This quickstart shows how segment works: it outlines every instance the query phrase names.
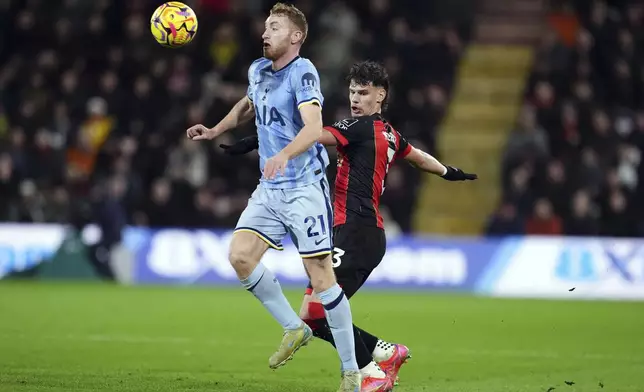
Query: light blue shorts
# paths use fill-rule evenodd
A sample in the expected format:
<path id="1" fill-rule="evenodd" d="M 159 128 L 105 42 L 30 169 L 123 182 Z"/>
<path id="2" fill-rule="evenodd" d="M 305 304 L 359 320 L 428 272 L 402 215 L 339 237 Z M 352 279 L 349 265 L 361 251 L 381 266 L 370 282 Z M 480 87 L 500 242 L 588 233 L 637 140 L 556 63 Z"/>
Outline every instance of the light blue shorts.
<path id="1" fill-rule="evenodd" d="M 331 254 L 333 246 L 332 233 L 333 220 L 332 207 L 329 195 L 329 187 L 326 178 L 316 183 L 301 187 L 289 189 L 270 189 L 260 183 L 250 198 L 247 206 L 240 216 L 235 232 L 251 232 L 257 235 L 271 247 L 278 250 L 283 250 L 282 240 L 288 233 L 303 258 L 320 256 Z"/>

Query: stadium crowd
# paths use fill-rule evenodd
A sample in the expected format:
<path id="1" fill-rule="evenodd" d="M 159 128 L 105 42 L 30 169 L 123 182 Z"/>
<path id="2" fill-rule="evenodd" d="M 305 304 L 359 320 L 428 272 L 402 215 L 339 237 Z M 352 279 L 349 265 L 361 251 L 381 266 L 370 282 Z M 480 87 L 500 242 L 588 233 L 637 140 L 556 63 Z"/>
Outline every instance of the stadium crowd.
<path id="1" fill-rule="evenodd" d="M 525 104 L 508 141 L 503 162 L 503 200 L 498 210 L 489 220 L 487 234 L 548 234 L 622 236 L 644 236 L 644 165 L 641 161 L 644 148 L 644 3 L 636 1 L 591 2 L 587 1 L 555 1 L 556 5 L 548 19 L 551 26 L 537 51 L 533 70 L 526 89 Z"/>
<path id="2" fill-rule="evenodd" d="M 248 65 L 261 54 L 261 39 L 266 13 L 274 1 L 250 0 L 188 0 L 199 17 L 199 31 L 194 42 L 182 49 L 164 49 L 153 40 L 148 25 L 150 15 L 162 1 L 132 0 L 0 0 L 0 221 L 35 222 L 69 222 L 82 206 L 91 207 L 94 215 L 111 221 L 117 226 L 127 224 L 152 226 L 233 227 L 259 177 L 257 155 L 232 158 L 225 156 L 217 145 L 253 133 L 251 124 L 210 144 L 187 141 L 184 129 L 198 122 L 214 126 L 246 91 Z M 435 23 L 423 5 L 402 6 L 407 0 L 330 1 L 301 0 L 293 2 L 309 16 L 310 33 L 302 55 L 312 59 L 322 76 L 325 123 L 348 115 L 344 75 L 353 60 L 369 58 L 385 62 L 394 84 L 389 118 L 412 142 L 433 151 L 433 131 L 446 106 L 455 68 L 467 35 L 467 28 Z M 391 169 L 384 203 L 401 230 L 410 231 L 410 219 L 416 196 L 414 170 L 400 165 Z M 329 175 L 333 179 L 335 166 L 330 164 Z"/>

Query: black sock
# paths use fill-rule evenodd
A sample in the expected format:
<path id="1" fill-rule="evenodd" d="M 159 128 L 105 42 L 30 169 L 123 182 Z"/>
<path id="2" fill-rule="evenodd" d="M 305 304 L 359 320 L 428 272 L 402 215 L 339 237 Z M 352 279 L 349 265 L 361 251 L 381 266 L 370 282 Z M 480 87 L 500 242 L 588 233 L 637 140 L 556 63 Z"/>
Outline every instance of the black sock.
<path id="1" fill-rule="evenodd" d="M 361 369 L 368 365 L 373 360 L 372 353 L 375 348 L 378 341 L 378 338 L 360 329 L 354 325 L 353 327 L 355 344 L 355 350 L 358 367 Z M 335 347 L 335 343 L 330 328 L 326 319 L 316 319 L 311 322 L 314 326 L 313 331 L 313 335 L 330 343 Z"/>
<path id="2" fill-rule="evenodd" d="M 312 327 L 313 333 L 314 336 L 328 342 L 335 347 L 335 344 L 331 330 L 326 319 L 314 319 L 316 320 L 311 320 L 309 325 Z"/>
<path id="3" fill-rule="evenodd" d="M 363 368 L 373 361 L 372 352 L 368 350 L 362 338 L 360 330 L 355 325 L 353 326 L 355 345 L 355 351 L 357 364 L 359 369 Z"/>
<path id="4" fill-rule="evenodd" d="M 354 325 L 354 329 L 358 329 L 362 338 L 362 340 L 370 354 L 371 355 L 375 349 L 377 344 L 379 340 L 379 338 L 361 329 Z"/>

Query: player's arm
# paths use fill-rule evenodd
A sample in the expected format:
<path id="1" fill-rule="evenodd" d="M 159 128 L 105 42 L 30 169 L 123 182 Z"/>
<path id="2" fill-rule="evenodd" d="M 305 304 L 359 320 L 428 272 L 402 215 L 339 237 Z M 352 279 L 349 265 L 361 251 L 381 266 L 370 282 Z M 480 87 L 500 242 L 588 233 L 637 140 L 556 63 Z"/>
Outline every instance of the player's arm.
<path id="1" fill-rule="evenodd" d="M 437 175 L 449 181 L 456 181 L 473 180 L 477 179 L 477 175 L 463 172 L 462 170 L 451 166 L 444 165 L 431 155 L 419 149 L 414 147 L 409 144 L 405 152 L 404 157 L 410 164 L 420 170 Z"/>
<path id="2" fill-rule="evenodd" d="M 255 117 L 254 105 L 248 96 L 245 96 L 237 102 L 226 116 L 216 125 L 212 128 L 208 128 L 201 124 L 195 125 L 187 130 L 187 136 L 193 140 L 210 140 L 215 138 L 222 134 L 243 124 Z"/>
<path id="3" fill-rule="evenodd" d="M 361 143 L 372 138 L 373 132 L 373 127 L 372 123 L 368 123 L 368 127 L 364 125 L 367 123 L 351 118 L 347 118 L 335 122 L 333 125 L 324 127 L 323 134 L 320 139 L 320 143 L 326 145 L 340 145 L 344 147 L 348 146 L 350 144 Z"/>
<path id="4" fill-rule="evenodd" d="M 251 76 L 256 68 L 257 60 L 248 68 L 248 78 L 249 84 L 247 90 L 247 94 L 237 102 L 225 117 L 213 128 L 208 128 L 201 124 L 195 125 L 187 130 L 187 137 L 196 140 L 211 140 L 226 132 L 243 124 L 254 118 L 255 112 L 253 101 L 253 92 L 251 88 Z"/>
<path id="5" fill-rule="evenodd" d="M 234 155 L 243 155 L 259 148 L 259 143 L 257 135 L 246 137 L 231 145 L 223 144 L 218 145 L 224 150 L 225 154 Z M 337 145 L 337 141 L 334 135 L 328 129 L 331 127 L 325 127 L 318 141 L 318 142 L 324 145 L 331 146 Z"/>
<path id="6" fill-rule="evenodd" d="M 408 154 L 403 158 L 406 160 L 413 166 L 418 169 L 429 173 L 434 174 L 441 176 L 447 173 L 447 168 L 435 158 L 431 155 L 425 152 L 410 145 L 410 149 Z"/>
<path id="7" fill-rule="evenodd" d="M 292 141 L 278 153 L 266 161 L 263 174 L 265 178 L 270 179 L 274 178 L 278 173 L 283 175 L 287 162 L 291 159 L 301 154 L 306 151 L 318 141 L 322 134 L 322 120 L 321 107 L 316 103 L 309 103 L 311 104 L 300 105 L 299 109 L 304 126 Z"/>
<path id="8" fill-rule="evenodd" d="M 254 105 L 248 96 L 245 96 L 238 101 L 227 115 L 213 128 L 219 135 L 224 133 L 231 129 L 233 129 L 249 121 L 255 117 Z"/>
<path id="9" fill-rule="evenodd" d="M 321 131 L 321 133 L 317 141 L 322 144 L 326 146 L 335 146 L 339 143 L 344 146 L 345 146 L 349 143 L 346 137 L 338 130 L 332 126 L 324 126 Z M 321 111 L 320 113 L 320 126 L 321 124 Z M 302 114 L 303 119 L 305 114 Z M 312 106 L 311 104 L 307 106 Z M 302 107 L 305 108 L 306 106 Z M 305 122 L 306 125 L 306 119 Z"/>
<path id="10" fill-rule="evenodd" d="M 318 73 L 313 64 L 308 61 L 302 61 L 295 65 L 290 73 L 288 82 L 304 125 L 293 140 L 280 152 L 280 155 L 288 160 L 295 158 L 309 149 L 319 140 L 322 135 L 323 129 L 322 114 L 323 96 L 320 89 L 320 81 Z"/>
<path id="11" fill-rule="evenodd" d="M 330 131 L 331 127 L 325 126 L 318 141 L 320 143 L 326 146 L 335 146 L 339 143 L 338 142 L 336 138 L 332 132 Z"/>
<path id="12" fill-rule="evenodd" d="M 308 104 L 301 106 L 299 110 L 304 124 L 304 126 L 293 140 L 280 153 L 289 160 L 301 154 L 306 151 L 316 143 L 322 136 L 323 132 L 323 128 L 321 107 L 316 104 Z"/>

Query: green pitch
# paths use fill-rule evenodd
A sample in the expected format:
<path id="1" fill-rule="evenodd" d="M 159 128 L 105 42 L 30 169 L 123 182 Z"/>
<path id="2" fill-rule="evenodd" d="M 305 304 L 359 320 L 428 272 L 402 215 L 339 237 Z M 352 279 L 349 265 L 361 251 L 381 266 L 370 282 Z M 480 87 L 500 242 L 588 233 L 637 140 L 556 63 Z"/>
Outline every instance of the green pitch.
<path id="1" fill-rule="evenodd" d="M 108 285 L 21 283 L 0 282 L 0 391 L 24 392 L 29 391 L 279 391 L 334 392 L 339 384 L 339 361 L 331 346 L 318 340 L 297 353 L 295 359 L 276 371 L 268 369 L 268 358 L 282 337 L 280 329 L 252 296 L 240 289 L 141 287 L 127 288 Z M 394 294 L 365 291 L 352 300 L 355 323 L 390 340 L 407 344 L 412 349 L 413 359 L 402 368 L 399 392 L 437 391 L 442 392 L 547 392 L 577 392 L 606 391 L 644 391 L 644 303 L 579 302 L 486 299 L 458 296 L 402 293 Z M 297 309 L 302 295 L 300 290 L 289 292 L 289 298 Z"/>

